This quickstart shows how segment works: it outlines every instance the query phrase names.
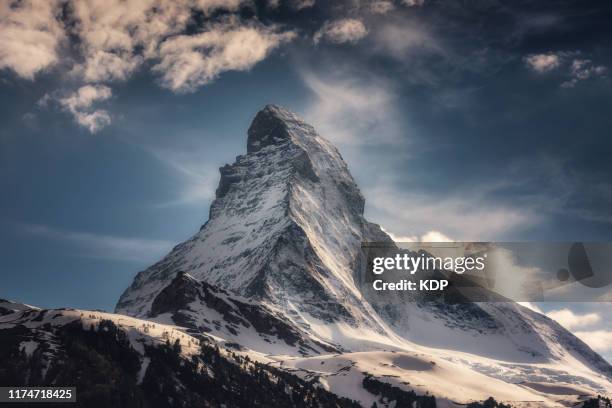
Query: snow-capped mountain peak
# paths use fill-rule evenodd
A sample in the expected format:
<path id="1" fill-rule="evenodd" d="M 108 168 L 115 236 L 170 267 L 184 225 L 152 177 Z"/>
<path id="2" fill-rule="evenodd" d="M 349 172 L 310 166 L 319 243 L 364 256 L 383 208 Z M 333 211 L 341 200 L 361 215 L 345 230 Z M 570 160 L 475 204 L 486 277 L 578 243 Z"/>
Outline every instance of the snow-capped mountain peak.
<path id="1" fill-rule="evenodd" d="M 296 115 L 278 106 L 268 105 L 256 115 L 248 131 L 247 154 L 237 158 L 235 163 L 220 168 L 221 177 L 208 221 L 194 237 L 177 247 L 164 259 L 138 275 L 134 283 L 121 298 L 116 311 L 146 317 L 156 295 L 181 271 L 186 271 L 193 277 L 250 298 L 261 299 L 283 310 L 293 310 L 298 318 L 303 311 L 327 321 L 341 319 L 376 326 L 363 303 L 353 275 L 359 255 L 360 242 L 376 227 L 363 219 L 364 199 L 336 148 Z"/>
<path id="2" fill-rule="evenodd" d="M 363 214 L 365 201 L 338 150 L 296 115 L 278 106 L 268 105 L 256 115 L 248 131 L 247 153 L 237 157 L 235 162 L 220 168 L 221 177 L 207 222 L 193 237 L 175 247 L 165 258 L 139 274 L 120 298 L 116 312 L 184 327 L 188 332 L 201 331 L 266 356 L 300 369 L 306 378 L 319 375 L 319 369 L 312 368 L 313 358 L 321 365 L 336 358 L 330 352 L 416 352 L 436 363 L 438 368 L 448 363 L 490 379 L 491 384 L 475 385 L 465 396 L 466 400 L 483 398 L 483 388 L 493 395 L 516 395 L 518 389 L 528 388 L 525 395 L 538 396 L 558 382 L 570 382 L 580 389 L 603 391 L 611 387 L 612 367 L 581 341 L 551 320 L 513 303 L 441 305 L 410 301 L 389 301 L 390 295 L 377 296 L 360 288 L 358 274 L 364 259 L 360 244 L 365 241 L 392 241 L 379 227 L 365 220 Z M 424 390 L 434 390 L 440 396 L 452 400 L 455 396 L 451 389 L 441 388 L 435 378 L 420 378 Z M 334 389 L 337 373 L 333 372 L 334 382 L 326 379 L 333 392 L 343 396 L 344 388 Z M 308 359 L 290 364 L 283 356 Z M 532 385 L 514 386 L 519 382 Z"/>

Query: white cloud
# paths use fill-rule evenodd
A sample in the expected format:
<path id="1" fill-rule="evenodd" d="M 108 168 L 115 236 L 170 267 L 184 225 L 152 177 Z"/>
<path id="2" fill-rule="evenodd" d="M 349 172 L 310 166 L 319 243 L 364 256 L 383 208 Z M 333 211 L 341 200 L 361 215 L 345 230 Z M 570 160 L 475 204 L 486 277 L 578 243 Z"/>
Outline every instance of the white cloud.
<path id="1" fill-rule="evenodd" d="M 385 144 L 398 142 L 400 138 L 395 101 L 395 96 L 389 83 L 373 77 L 363 77 L 340 70 L 335 72 L 319 75 L 311 71 L 302 71 L 302 76 L 306 85 L 315 97 L 307 109 L 304 116 L 325 137 L 338 144 L 348 144 L 352 146 L 364 144 Z"/>
<path id="2" fill-rule="evenodd" d="M 416 52 L 424 51 L 444 54 L 444 51 L 438 42 L 425 28 L 414 23 L 403 21 L 398 22 L 386 22 L 380 25 L 373 31 L 374 47 L 374 51 L 378 53 L 390 56 L 396 59 L 404 61 Z"/>
<path id="3" fill-rule="evenodd" d="M 65 98 L 60 99 L 61 104 L 71 111 L 90 108 L 94 102 L 108 99 L 112 96 L 112 92 L 110 88 L 105 86 L 97 86 L 87 85 L 80 88 L 73 94 Z"/>
<path id="4" fill-rule="evenodd" d="M 43 225 L 34 225 L 28 224 L 22 226 L 22 231 L 27 234 L 67 244 L 73 248 L 73 255 L 78 256 L 130 261 L 149 262 L 165 254 L 172 248 L 173 244 L 168 241 L 137 238 L 130 238 L 71 231 L 59 230 Z"/>
<path id="5" fill-rule="evenodd" d="M 612 331 L 604 330 L 597 330 L 593 331 L 581 331 L 573 333 L 593 349 L 599 352 L 604 352 L 612 350 Z"/>
<path id="6" fill-rule="evenodd" d="M 560 85 L 564 88 L 573 88 L 581 81 L 591 78 L 604 76 L 607 72 L 607 67 L 594 64 L 590 59 L 580 58 L 581 51 L 560 51 L 558 52 L 550 52 L 543 54 L 532 54 L 524 57 L 524 61 L 527 67 L 538 73 L 546 73 L 561 67 L 569 78 Z"/>
<path id="7" fill-rule="evenodd" d="M 419 237 L 420 236 L 413 236 L 397 235 L 382 227 L 380 228 L 386 233 L 396 242 L 430 242 L 434 243 L 441 242 L 453 242 L 453 240 L 442 233 L 438 231 L 429 231 Z"/>
<path id="8" fill-rule="evenodd" d="M 299 11 L 304 9 L 313 7 L 317 1 L 313 0 L 289 0 L 289 5 L 294 9 Z"/>
<path id="9" fill-rule="evenodd" d="M 7 68 L 12 70 L 21 77 L 31 80 L 38 73 L 58 63 L 58 49 L 65 37 L 63 29 L 57 19 L 59 1 L 55 0 L 36 1 L 32 0 L 24 0 L 20 2 L 0 1 L 0 69 Z"/>
<path id="10" fill-rule="evenodd" d="M 160 48 L 160 63 L 155 66 L 154 70 L 162 74 L 162 85 L 174 91 L 181 92 L 193 91 L 198 87 L 212 81 L 222 72 L 233 70 L 247 70 L 267 56 L 269 52 L 284 42 L 290 40 L 295 35 L 291 32 L 279 33 L 270 28 L 258 25 L 248 26 L 240 26 L 235 22 L 213 25 L 210 30 L 191 36 L 183 35 L 174 37 L 165 41 Z"/>
<path id="11" fill-rule="evenodd" d="M 425 0 L 402 0 L 402 4 L 406 5 L 410 7 L 418 6 L 422 6 L 425 2 Z"/>
<path id="12" fill-rule="evenodd" d="M 376 0 L 369 3 L 367 7 L 369 11 L 375 14 L 385 14 L 393 10 L 394 10 L 395 7 L 392 1 L 386 0 Z"/>
<path id="13" fill-rule="evenodd" d="M 183 183 L 182 191 L 176 199 L 158 204 L 160 208 L 178 205 L 200 204 L 213 199 L 215 194 L 215 190 L 219 180 L 219 171 L 217 166 L 208 161 L 201 159 L 206 156 L 206 151 L 202 151 L 202 147 L 195 147 L 190 150 L 186 150 L 168 149 L 157 146 L 142 146 L 145 150 L 164 163 L 182 175 Z"/>
<path id="14" fill-rule="evenodd" d="M 96 110 L 92 112 L 83 112 L 79 111 L 73 112 L 73 114 L 78 124 L 88 129 L 90 133 L 95 133 L 107 126 L 111 124 L 112 120 L 109 113 L 104 110 Z"/>
<path id="15" fill-rule="evenodd" d="M 160 75 L 162 85 L 176 92 L 191 91 L 216 79 L 222 72 L 248 70 L 281 44 L 296 37 L 292 31 L 279 32 L 276 27 L 240 20 L 237 12 L 244 5 L 253 6 L 249 0 L 138 0 L 134 1 L 114 0 L 51 0 L 45 1 L 23 0 L 18 2 L 0 1 L 0 68 L 11 69 L 22 78 L 33 79 L 37 73 L 62 62 L 70 79 L 78 81 L 81 86 L 107 84 L 127 80 L 134 72 L 142 67 L 154 66 L 154 71 Z M 73 114 L 76 122 L 94 132 L 111 123 L 110 113 L 102 110 L 85 111 L 76 109 L 66 101 L 62 105 Z M 192 34 L 186 33 L 195 11 L 208 16 L 219 10 L 229 11 L 229 16 L 212 24 L 205 24 Z M 313 0 L 296 0 L 293 7 L 302 8 L 312 6 Z"/>
<path id="16" fill-rule="evenodd" d="M 367 209 L 369 218 L 382 225 L 393 225 L 395 232 L 413 235 L 423 235 L 429 231 L 441 231 L 459 241 L 491 241 L 503 234 L 514 230 L 534 225 L 537 221 L 537 215 L 528 209 L 511 207 L 487 202 L 484 198 L 481 190 L 465 191 L 459 195 L 449 195 L 443 198 L 424 195 L 414 191 L 405 191 L 394 187 L 383 180 L 365 190 L 367 200 Z"/>
<path id="17" fill-rule="evenodd" d="M 525 64 L 531 69 L 539 73 L 542 73 L 550 71 L 560 66 L 561 62 L 561 57 L 559 54 L 551 53 L 545 54 L 534 54 L 526 56 L 524 59 Z"/>
<path id="18" fill-rule="evenodd" d="M 588 79 L 592 77 L 603 76 L 607 72 L 607 68 L 603 66 L 594 65 L 591 60 L 585 59 L 574 59 L 571 64 L 570 69 L 571 79 L 562 83 L 561 86 L 565 88 L 569 88 L 573 87 L 580 81 Z"/>
<path id="19" fill-rule="evenodd" d="M 569 330 L 589 326 L 601 322 L 601 317 L 598 313 L 577 314 L 569 309 L 565 308 L 565 309 L 556 310 L 546 313 L 547 316 L 556 321 L 563 326 Z"/>
<path id="20" fill-rule="evenodd" d="M 453 242 L 453 240 L 442 233 L 438 231 L 429 231 L 421 237 L 421 241 L 424 242 Z"/>
<path id="21" fill-rule="evenodd" d="M 243 0 L 149 0 L 133 1 L 111 0 L 72 1 L 76 25 L 73 30 L 78 36 L 81 42 L 80 48 L 84 58 L 83 62 L 75 65 L 73 72 L 90 82 L 124 80 L 138 68 L 144 60 L 156 58 L 160 44 L 170 37 L 183 31 L 190 20 L 192 10 L 199 10 L 208 15 L 216 9 L 235 11 L 242 4 Z"/>
<path id="22" fill-rule="evenodd" d="M 354 43 L 365 37 L 368 32 L 362 21 L 352 18 L 347 18 L 325 23 L 321 29 L 316 32 L 313 39 L 315 43 L 319 43 L 323 39 L 329 42 L 337 44 L 348 43 Z"/>
<path id="23" fill-rule="evenodd" d="M 75 66 L 73 73 L 78 73 L 88 82 L 104 82 L 118 80 L 126 80 L 131 73 L 137 68 L 142 61 L 141 56 L 133 56 L 126 53 L 120 54 L 99 50 L 91 53 L 84 64 Z"/>
<path id="24" fill-rule="evenodd" d="M 57 99 L 61 106 L 73 115 L 78 124 L 86 128 L 93 134 L 111 123 L 111 118 L 108 112 L 104 110 L 91 110 L 92 105 L 97 102 L 107 100 L 112 96 L 112 92 L 110 88 L 102 85 L 85 85 L 72 94 L 66 97 Z"/>
<path id="25" fill-rule="evenodd" d="M 532 302 L 516 302 L 519 304 L 533 311 L 544 314 L 543 313 L 543 312 L 538 305 Z"/>

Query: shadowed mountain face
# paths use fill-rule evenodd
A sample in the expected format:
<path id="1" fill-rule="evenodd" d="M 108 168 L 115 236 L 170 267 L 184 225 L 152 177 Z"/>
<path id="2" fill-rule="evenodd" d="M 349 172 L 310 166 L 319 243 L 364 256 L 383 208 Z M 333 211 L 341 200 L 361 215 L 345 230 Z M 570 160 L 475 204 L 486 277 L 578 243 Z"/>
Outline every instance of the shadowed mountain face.
<path id="1" fill-rule="evenodd" d="M 139 274 L 121 297 L 116 308 L 117 313 L 178 325 L 193 333 L 207 333 L 236 347 L 270 355 L 287 355 L 307 358 L 335 352 L 428 349 L 445 361 L 459 361 L 461 366 L 504 384 L 515 384 L 520 381 L 549 382 L 568 382 L 593 390 L 606 390 L 612 376 L 612 367 L 576 337 L 548 318 L 511 302 L 446 305 L 404 301 L 400 294 L 378 295 L 360 288 L 358 274 L 364 259 L 360 248 L 363 241 L 392 241 L 378 226 L 363 219 L 364 199 L 336 148 L 294 114 L 280 107 L 269 105 L 256 115 L 248 131 L 247 154 L 238 156 L 235 162 L 220 169 L 221 177 L 208 220 L 193 237 L 177 246 L 162 260 Z M 505 385 L 491 385 L 492 389 L 515 397 L 520 390 Z"/>

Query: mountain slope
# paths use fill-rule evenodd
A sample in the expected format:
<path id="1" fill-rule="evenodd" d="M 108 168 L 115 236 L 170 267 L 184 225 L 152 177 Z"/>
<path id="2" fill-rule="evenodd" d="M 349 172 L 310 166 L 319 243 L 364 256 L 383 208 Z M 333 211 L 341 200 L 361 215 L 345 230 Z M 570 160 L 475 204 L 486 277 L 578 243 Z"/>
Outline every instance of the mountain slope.
<path id="1" fill-rule="evenodd" d="M 315 338 L 301 328 L 260 302 L 255 302 L 227 292 L 203 281 L 198 281 L 186 274 L 180 273 L 155 297 L 149 317 L 157 321 L 167 321 L 187 329 L 193 333 L 207 333 L 225 341 L 229 344 L 237 345 L 268 354 L 299 354 L 303 356 L 340 352 L 341 348 Z"/>
<path id="2" fill-rule="evenodd" d="M 263 301 L 288 313 L 298 322 L 302 312 L 328 322 L 339 320 L 383 332 L 381 324 L 363 299 L 353 277 L 360 254 L 360 241 L 372 239 L 366 235 L 383 234 L 379 228 L 363 219 L 364 199 L 335 147 L 292 113 L 275 106 L 267 106 L 255 118 L 248 132 L 247 155 L 239 156 L 235 163 L 221 168 L 221 178 L 208 221 L 194 237 L 177 247 L 164 259 L 138 275 L 129 289 L 122 295 L 116 308 L 117 312 L 139 316 L 146 316 L 157 293 L 170 282 L 179 271 L 238 294 Z"/>
<path id="3" fill-rule="evenodd" d="M 246 348 L 266 355 L 286 367 L 293 361 L 316 361 L 322 365 L 336 357 L 328 350 L 371 353 L 383 360 L 389 357 L 375 353 L 421 353 L 449 373 L 469 371 L 477 383 L 460 391 L 440 387 L 434 376 L 417 375 L 419 387 L 415 385 L 414 370 L 409 366 L 393 373 L 406 380 L 396 385 L 411 390 L 436 392 L 440 400 L 466 402 L 482 399 L 487 395 L 530 395 L 533 401 L 574 401 L 584 392 L 605 392 L 612 388 L 612 367 L 585 344 L 550 319 L 511 302 L 446 305 L 392 298 L 391 294 L 375 295 L 360 288 L 360 267 L 365 260 L 360 248 L 363 241 L 392 241 L 380 228 L 363 217 L 364 199 L 336 148 L 295 115 L 278 106 L 266 106 L 254 119 L 248 131 L 247 155 L 238 156 L 235 163 L 220 168 L 221 178 L 207 223 L 192 238 L 176 247 L 162 260 L 139 274 L 121 297 L 116 308 L 118 313 L 180 325 L 193 332 L 206 331 Z M 365 373 L 350 378 L 352 389 L 360 389 Z M 369 353 L 346 358 L 357 366 L 372 366 L 354 361 L 356 357 L 369 359 Z M 303 369 L 307 376 L 323 380 L 317 370 Z M 334 389 L 336 382 L 324 380 L 329 388 L 342 395 L 344 389 Z M 567 384 L 566 395 L 556 391 L 555 384 Z M 255 320 L 245 306 L 258 315 Z M 336 372 L 333 379 L 343 376 Z"/>
<path id="4" fill-rule="evenodd" d="M 88 408 L 129 407 L 284 407 L 335 407 L 358 408 L 358 404 L 346 398 L 342 398 L 284 371 L 252 360 L 247 356 L 237 356 L 205 336 L 193 337 L 175 327 L 108 313 L 70 309 L 46 310 L 31 308 L 0 316 L 0 384 L 4 386 L 75 386 L 77 402 L 69 405 Z M 66 406 L 47 402 L 46 406 Z"/>

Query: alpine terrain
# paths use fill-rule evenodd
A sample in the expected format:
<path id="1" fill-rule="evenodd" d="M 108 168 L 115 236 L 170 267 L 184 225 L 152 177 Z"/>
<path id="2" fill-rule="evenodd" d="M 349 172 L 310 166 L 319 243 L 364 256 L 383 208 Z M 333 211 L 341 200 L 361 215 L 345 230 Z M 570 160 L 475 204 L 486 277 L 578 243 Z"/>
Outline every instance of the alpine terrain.
<path id="1" fill-rule="evenodd" d="M 248 131 L 247 153 L 220 169 L 221 177 L 207 221 L 193 237 L 175 247 L 165 258 L 138 274 L 120 298 L 114 314 L 74 310 L 43 310 L 6 301 L 0 305 L 0 357 L 12 368 L 0 368 L 0 382 L 16 377 L 24 384 L 64 383 L 75 380 L 70 373 L 78 365 L 101 367 L 123 392 L 112 397 L 115 406 L 254 406 L 383 407 L 532 406 L 572 406 L 612 391 L 612 366 L 571 333 L 547 317 L 513 302 L 443 305 L 422 301 L 409 301 L 396 294 L 381 296 L 361 288 L 363 257 L 361 242 L 393 242 L 378 225 L 369 222 L 363 217 L 365 201 L 338 150 L 301 119 L 280 106 L 268 105 L 256 115 Z M 101 396 L 108 391 L 99 384 Z"/>

